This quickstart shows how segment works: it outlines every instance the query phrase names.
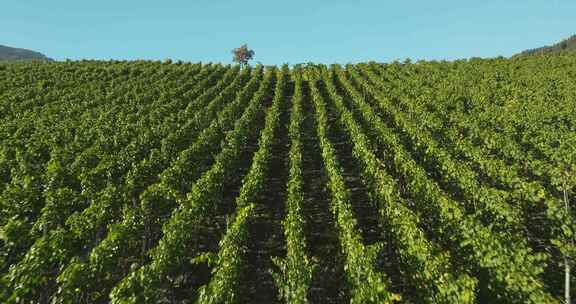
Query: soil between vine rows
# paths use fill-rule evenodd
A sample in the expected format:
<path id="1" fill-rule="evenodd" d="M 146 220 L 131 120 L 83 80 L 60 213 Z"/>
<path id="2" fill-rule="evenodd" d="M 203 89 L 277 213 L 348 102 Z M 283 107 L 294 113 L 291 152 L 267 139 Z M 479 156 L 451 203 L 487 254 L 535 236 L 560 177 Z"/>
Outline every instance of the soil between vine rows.
<path id="1" fill-rule="evenodd" d="M 402 295 L 402 301 L 406 303 L 415 302 L 415 294 L 410 289 L 409 283 L 399 267 L 400 261 L 395 251 L 391 236 L 385 232 L 390 230 L 385 223 L 381 223 L 379 219 L 379 211 L 376 202 L 371 201 L 369 194 L 369 190 L 366 186 L 363 181 L 360 164 L 353 154 L 353 143 L 347 133 L 341 126 L 338 121 L 336 110 L 330 101 L 323 85 L 318 85 L 322 96 L 326 102 L 328 112 L 330 129 L 328 133 L 329 139 L 335 148 L 338 161 L 342 169 L 346 185 L 351 193 L 351 203 L 363 241 L 364 245 L 368 246 L 373 244 L 380 243 L 384 245 L 376 260 L 376 270 L 385 274 L 390 281 L 390 290 L 395 293 Z"/>
<path id="2" fill-rule="evenodd" d="M 303 159 L 304 201 L 303 211 L 306 221 L 305 234 L 310 255 L 318 265 L 313 277 L 308 299 L 313 303 L 349 303 L 350 296 L 344 271 L 344 258 L 342 254 L 335 223 L 334 218 L 330 210 L 330 195 L 326 187 L 327 177 L 324 171 L 319 144 L 316 132 L 316 124 L 315 113 L 311 103 L 309 86 L 308 82 L 303 82 L 303 114 L 304 118 L 302 126 Z"/>
<path id="3" fill-rule="evenodd" d="M 260 113 L 258 116 L 257 128 L 253 129 L 249 135 L 248 142 L 238 162 L 233 166 L 234 171 L 227 175 L 222 187 L 223 191 L 221 195 L 220 202 L 216 207 L 216 215 L 211 218 L 204 218 L 200 220 L 207 221 L 206 225 L 200 225 L 201 230 L 197 237 L 195 246 L 197 246 L 204 252 L 210 252 L 217 253 L 219 249 L 219 240 L 223 237 L 227 227 L 227 221 L 234 213 L 236 209 L 235 201 L 238 196 L 243 180 L 250 168 L 254 154 L 258 149 L 258 141 L 260 133 L 263 129 L 264 125 L 264 114 Z M 178 278 L 177 285 L 173 285 L 173 303 L 194 303 L 198 295 L 198 287 L 209 283 L 211 278 L 211 269 L 206 262 L 199 265 L 194 265 L 186 264 L 182 278 Z"/>
<path id="4" fill-rule="evenodd" d="M 281 107 L 281 111 L 278 128 L 276 129 L 274 142 L 271 148 L 271 157 L 265 187 L 256 208 L 256 215 L 249 225 L 249 236 L 246 268 L 244 272 L 247 278 L 241 283 L 241 289 L 240 303 L 279 303 L 277 288 L 270 272 L 277 269 L 272 261 L 272 257 L 284 257 L 286 253 L 282 222 L 285 216 L 285 205 L 287 197 L 287 186 L 289 174 L 288 167 L 288 155 L 289 147 L 288 132 L 289 118 L 288 111 L 291 94 L 285 94 Z"/>

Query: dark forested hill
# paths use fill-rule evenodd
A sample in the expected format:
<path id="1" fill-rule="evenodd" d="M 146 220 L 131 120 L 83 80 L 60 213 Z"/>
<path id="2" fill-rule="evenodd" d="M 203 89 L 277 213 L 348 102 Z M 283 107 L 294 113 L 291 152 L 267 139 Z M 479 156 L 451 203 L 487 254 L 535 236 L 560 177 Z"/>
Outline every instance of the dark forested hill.
<path id="1" fill-rule="evenodd" d="M 40 60 L 52 60 L 41 53 L 25 49 L 16 48 L 0 45 L 0 60 L 29 60 L 33 59 Z"/>
<path id="2" fill-rule="evenodd" d="M 555 53 L 568 50 L 569 51 L 576 51 L 576 35 L 573 36 L 553 45 L 541 47 L 533 49 L 526 50 L 517 55 L 531 55 L 551 53 Z"/>

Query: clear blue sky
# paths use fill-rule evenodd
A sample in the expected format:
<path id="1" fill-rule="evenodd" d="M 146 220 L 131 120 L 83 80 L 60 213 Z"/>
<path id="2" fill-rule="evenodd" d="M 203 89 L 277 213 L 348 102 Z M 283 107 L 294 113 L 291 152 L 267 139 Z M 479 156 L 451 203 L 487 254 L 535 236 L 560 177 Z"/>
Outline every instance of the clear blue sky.
<path id="1" fill-rule="evenodd" d="M 245 42 L 256 52 L 255 60 L 265 64 L 298 63 L 303 62 L 342 63 L 372 60 L 385 62 L 397 59 L 451 59 L 477 56 L 481 57 L 508 56 L 525 49 L 551 44 L 576 33 L 576 0 L 539 0 L 426 1 L 300 0 L 285 1 L 191 0 L 186 1 L 110 0 L 87 1 L 79 0 L 4 0 L 0 6 L 0 44 L 37 50 L 55 59 L 162 59 L 169 58 L 190 61 L 231 62 L 231 49 Z"/>

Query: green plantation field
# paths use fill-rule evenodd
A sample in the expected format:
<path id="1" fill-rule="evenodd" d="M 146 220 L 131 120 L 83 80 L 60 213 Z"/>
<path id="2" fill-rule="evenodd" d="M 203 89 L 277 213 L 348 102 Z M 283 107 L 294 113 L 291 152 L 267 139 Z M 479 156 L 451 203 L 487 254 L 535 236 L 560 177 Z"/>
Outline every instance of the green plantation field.
<path id="1" fill-rule="evenodd" d="M 564 55 L 410 63 L 252 67 L 141 61 L 0 63 L 0 303 L 513 303 L 564 303 L 567 265 L 574 264 L 576 219 L 576 55 Z M 570 275 L 572 295 L 576 294 L 575 266 Z"/>

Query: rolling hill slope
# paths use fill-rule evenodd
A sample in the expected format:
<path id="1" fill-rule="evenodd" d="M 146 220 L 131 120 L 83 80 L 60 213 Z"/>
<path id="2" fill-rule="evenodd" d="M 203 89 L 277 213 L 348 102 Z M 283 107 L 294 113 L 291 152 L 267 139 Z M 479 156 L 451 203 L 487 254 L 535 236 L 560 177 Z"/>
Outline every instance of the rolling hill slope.
<path id="1" fill-rule="evenodd" d="M 398 303 L 563 303 L 564 260 L 574 261 L 575 202 L 576 188 L 576 117 L 573 106 L 576 95 L 576 54 L 565 53 L 552 55 L 410 63 L 288 66 L 274 67 L 134 61 L 76 61 L 41 64 L 30 62 L 0 65 L 0 303 Z M 576 284 L 572 275 L 572 293 Z"/>

